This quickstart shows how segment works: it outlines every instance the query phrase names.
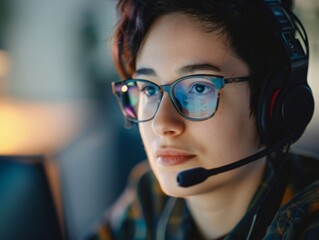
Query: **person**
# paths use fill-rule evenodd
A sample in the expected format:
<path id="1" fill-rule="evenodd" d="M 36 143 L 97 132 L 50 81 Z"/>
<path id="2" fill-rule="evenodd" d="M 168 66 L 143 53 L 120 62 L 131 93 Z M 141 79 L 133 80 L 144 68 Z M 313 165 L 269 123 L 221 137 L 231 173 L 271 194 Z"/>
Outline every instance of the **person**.
<path id="1" fill-rule="evenodd" d="M 300 21 L 290 10 L 291 4 L 278 1 L 250 0 L 221 1 L 217 0 L 191 0 L 187 1 L 171 0 L 119 0 L 118 7 L 120 18 L 114 35 L 113 48 L 114 62 L 123 81 L 113 82 L 113 92 L 117 97 L 128 126 L 137 122 L 149 161 L 140 164 L 132 171 L 127 189 L 105 216 L 101 224 L 89 235 L 89 239 L 319 239 L 319 162 L 310 158 L 290 153 L 289 146 L 300 138 L 312 116 L 314 107 L 312 92 L 307 83 L 308 52 L 307 37 Z"/>

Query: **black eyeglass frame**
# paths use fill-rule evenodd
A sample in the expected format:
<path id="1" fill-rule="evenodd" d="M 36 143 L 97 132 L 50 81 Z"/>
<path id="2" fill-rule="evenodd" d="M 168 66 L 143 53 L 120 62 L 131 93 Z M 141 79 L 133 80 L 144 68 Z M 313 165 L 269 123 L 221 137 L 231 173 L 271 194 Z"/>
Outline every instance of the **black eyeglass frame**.
<path id="1" fill-rule="evenodd" d="M 224 86 L 226 84 L 242 82 L 249 81 L 250 77 L 251 76 L 241 77 L 225 78 L 222 76 L 217 75 L 201 74 L 192 75 L 184 76 L 175 80 L 175 81 L 169 84 L 159 85 L 151 81 L 143 79 L 127 79 L 123 81 L 118 81 L 112 82 L 112 90 L 113 94 L 117 97 L 121 110 L 124 116 L 128 121 L 136 123 L 146 122 L 151 120 L 155 117 L 161 103 L 163 96 L 164 92 L 167 92 L 175 108 L 182 117 L 188 120 L 193 121 L 202 121 L 212 118 L 217 111 L 219 103 L 220 91 Z M 216 106 L 215 110 L 209 116 L 202 118 L 192 118 L 185 115 L 178 107 L 178 103 L 173 93 L 175 87 L 179 82 L 190 78 L 202 78 L 211 81 L 214 85 L 218 91 Z M 137 81 L 152 84 L 158 88 L 160 93 L 159 103 L 156 110 L 151 118 L 144 120 L 138 120 L 130 117 L 126 112 L 121 102 L 122 93 L 120 89 L 125 85 L 131 82 L 135 82 Z"/>

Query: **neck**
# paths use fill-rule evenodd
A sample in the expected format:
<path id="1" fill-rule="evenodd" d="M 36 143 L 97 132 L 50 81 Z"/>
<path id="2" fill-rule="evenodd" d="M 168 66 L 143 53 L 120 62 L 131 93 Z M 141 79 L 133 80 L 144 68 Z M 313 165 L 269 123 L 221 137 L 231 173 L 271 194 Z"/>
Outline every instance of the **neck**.
<path id="1" fill-rule="evenodd" d="M 266 163 L 265 159 L 244 166 L 248 171 L 243 171 L 236 178 L 229 181 L 224 185 L 213 189 L 209 192 L 199 195 L 188 197 L 186 200 L 188 206 L 196 224 L 203 237 L 209 239 L 215 239 L 229 233 L 238 223 L 244 216 L 255 193 L 261 181 L 264 171 Z M 225 173 L 220 175 L 220 177 L 227 177 L 227 173 Z"/>

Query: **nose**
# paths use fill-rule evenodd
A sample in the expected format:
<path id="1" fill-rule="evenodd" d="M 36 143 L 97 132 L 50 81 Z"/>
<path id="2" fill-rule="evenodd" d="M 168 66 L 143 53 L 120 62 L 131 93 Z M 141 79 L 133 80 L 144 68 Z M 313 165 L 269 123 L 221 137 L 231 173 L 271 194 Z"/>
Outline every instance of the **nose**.
<path id="1" fill-rule="evenodd" d="M 164 93 L 163 97 L 160 104 L 159 108 L 153 120 L 152 121 L 152 128 L 155 134 L 160 135 L 158 136 L 174 137 L 179 136 L 184 131 L 185 127 L 185 120 L 178 112 L 174 106 L 172 101 L 167 93 Z"/>

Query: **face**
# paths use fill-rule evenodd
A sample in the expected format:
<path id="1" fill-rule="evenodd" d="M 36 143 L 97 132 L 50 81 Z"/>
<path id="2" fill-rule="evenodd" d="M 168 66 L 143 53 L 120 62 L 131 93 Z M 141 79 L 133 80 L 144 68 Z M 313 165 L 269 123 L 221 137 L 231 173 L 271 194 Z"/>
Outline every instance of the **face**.
<path id="1" fill-rule="evenodd" d="M 178 172 L 195 167 L 213 168 L 234 162 L 255 152 L 258 147 L 254 118 L 250 114 L 250 95 L 247 81 L 238 83 L 226 84 L 220 93 L 218 110 L 212 118 L 202 121 L 191 121 L 184 118 L 178 113 L 168 95 L 164 93 L 160 106 L 154 118 L 147 122 L 139 123 L 139 128 L 151 166 L 163 190 L 169 195 L 183 197 L 201 194 L 222 189 L 230 189 L 236 187 L 255 168 L 253 163 L 240 168 L 212 177 L 200 184 L 187 188 L 182 188 L 177 185 L 176 178 Z M 154 23 L 146 35 L 137 55 L 136 64 L 136 72 L 133 77 L 149 80 L 159 85 L 169 84 L 182 77 L 197 74 L 207 74 L 220 75 L 226 78 L 249 76 L 249 70 L 246 64 L 238 58 L 228 45 L 224 36 L 215 32 L 208 33 L 199 22 L 183 14 L 170 14 L 161 17 Z"/>

